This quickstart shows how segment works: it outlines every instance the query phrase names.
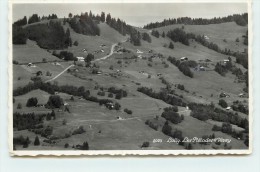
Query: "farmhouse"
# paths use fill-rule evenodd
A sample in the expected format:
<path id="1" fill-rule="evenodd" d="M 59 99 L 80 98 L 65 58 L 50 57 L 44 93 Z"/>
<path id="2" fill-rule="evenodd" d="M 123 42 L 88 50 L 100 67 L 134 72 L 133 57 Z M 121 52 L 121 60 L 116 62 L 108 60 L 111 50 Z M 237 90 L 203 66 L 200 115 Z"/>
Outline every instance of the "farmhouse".
<path id="1" fill-rule="evenodd" d="M 204 38 L 204 39 L 208 40 L 209 38 L 209 37 L 205 35 Z"/>
<path id="2" fill-rule="evenodd" d="M 245 96 L 244 93 L 240 93 L 239 96 L 239 97 L 243 98 Z"/>
<path id="3" fill-rule="evenodd" d="M 77 59 L 77 61 L 84 61 L 84 57 L 76 57 Z"/>
<path id="4" fill-rule="evenodd" d="M 144 53 L 138 49 L 137 49 L 136 53 L 140 54 Z"/>
<path id="5" fill-rule="evenodd" d="M 31 67 L 32 65 L 32 63 L 28 63 L 27 67 Z"/>
<path id="6" fill-rule="evenodd" d="M 226 110 L 230 110 L 231 108 L 232 107 L 227 107 Z"/>
<path id="7" fill-rule="evenodd" d="M 187 61 L 189 59 L 186 57 L 181 57 L 180 60 L 183 61 Z"/>
<path id="8" fill-rule="evenodd" d="M 220 98 L 225 97 L 231 97 L 229 95 L 223 92 L 221 92 L 219 96 Z"/>

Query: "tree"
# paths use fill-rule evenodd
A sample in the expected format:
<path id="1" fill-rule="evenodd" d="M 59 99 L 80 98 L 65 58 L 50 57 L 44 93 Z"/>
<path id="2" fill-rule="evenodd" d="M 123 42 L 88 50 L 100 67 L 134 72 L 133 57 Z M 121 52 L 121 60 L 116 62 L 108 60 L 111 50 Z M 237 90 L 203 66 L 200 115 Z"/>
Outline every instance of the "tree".
<path id="1" fill-rule="evenodd" d="M 223 108 L 227 108 L 228 104 L 227 103 L 224 99 L 220 99 L 219 101 L 219 105 Z"/>
<path id="2" fill-rule="evenodd" d="M 167 120 L 162 128 L 162 132 L 166 135 L 170 136 L 171 134 L 172 128 L 168 123 L 168 122 Z"/>
<path id="3" fill-rule="evenodd" d="M 236 38 L 236 42 L 239 42 L 239 38 Z"/>
<path id="4" fill-rule="evenodd" d="M 163 30 L 162 37 L 165 38 L 165 32 Z"/>
<path id="5" fill-rule="evenodd" d="M 23 104 L 19 103 L 18 102 L 17 109 L 22 109 L 22 105 Z"/>
<path id="6" fill-rule="evenodd" d="M 111 17 L 110 13 L 108 13 L 106 18 L 106 22 L 109 26 L 111 22 Z"/>
<path id="7" fill-rule="evenodd" d="M 26 105 L 28 107 L 33 107 L 37 105 L 38 103 L 38 101 L 36 97 L 32 97 L 28 99 Z"/>
<path id="8" fill-rule="evenodd" d="M 87 141 L 86 142 L 85 141 L 81 147 L 81 150 L 89 150 L 89 146 Z"/>
<path id="9" fill-rule="evenodd" d="M 47 105 L 51 108 L 61 108 L 59 107 L 63 106 L 63 99 L 58 95 L 51 95 L 48 100 Z"/>
<path id="10" fill-rule="evenodd" d="M 39 136 L 36 136 L 34 141 L 34 145 L 37 146 L 41 145 L 40 144 L 40 141 L 38 137 Z"/>
<path id="11" fill-rule="evenodd" d="M 117 110 L 120 110 L 121 106 L 120 104 L 116 102 L 114 107 L 116 111 Z"/>
<path id="12" fill-rule="evenodd" d="M 68 17 L 71 18 L 72 18 L 72 13 L 69 13 Z"/>
<path id="13" fill-rule="evenodd" d="M 172 42 L 170 42 L 169 47 L 170 49 L 174 49 L 174 46 Z"/>
<path id="14" fill-rule="evenodd" d="M 87 58 L 86 56 L 84 60 L 86 63 L 90 63 L 93 59 L 94 61 L 94 55 L 90 53 L 88 53 Z"/>
<path id="15" fill-rule="evenodd" d="M 104 22 L 105 22 L 105 13 L 103 11 L 101 14 L 101 21 Z"/>

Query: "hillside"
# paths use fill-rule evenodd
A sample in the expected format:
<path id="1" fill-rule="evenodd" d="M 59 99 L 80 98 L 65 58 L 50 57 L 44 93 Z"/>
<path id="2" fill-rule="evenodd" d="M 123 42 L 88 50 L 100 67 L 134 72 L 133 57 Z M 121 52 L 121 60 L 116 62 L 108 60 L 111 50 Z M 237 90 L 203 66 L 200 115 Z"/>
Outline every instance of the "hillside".
<path id="1" fill-rule="evenodd" d="M 101 35 L 95 36 L 73 30 L 67 21 L 61 24 L 66 37 L 71 39 L 72 45 L 67 47 L 52 49 L 44 49 L 39 47 L 35 41 L 29 40 L 24 45 L 13 45 L 13 60 L 18 61 L 13 66 L 13 90 L 15 102 L 13 108 L 15 121 L 14 128 L 14 135 L 18 140 L 14 147 L 19 150 L 76 150 L 80 149 L 101 150 L 125 150 L 162 149 L 166 150 L 193 149 L 247 149 L 246 140 L 248 133 L 248 97 L 246 81 L 246 69 L 241 65 L 236 63 L 236 58 L 225 55 L 208 48 L 191 39 L 189 47 L 179 42 L 173 42 L 173 49 L 169 48 L 171 40 L 167 37 L 161 37 L 157 38 L 151 34 L 151 30 L 134 27 L 121 28 L 121 34 L 105 22 L 97 24 Z M 242 37 L 248 29 L 230 22 L 221 24 L 199 25 L 185 25 L 184 30 L 195 34 L 208 35 L 209 39 L 220 47 L 242 52 L 248 46 L 244 46 Z M 213 136 L 232 140 L 232 143 L 195 143 L 191 145 L 187 143 L 170 143 L 165 142 L 170 138 L 199 137 L 212 138 Z M 40 138 L 41 145 L 37 146 L 32 143 L 26 145 L 19 143 L 19 136 L 28 137 L 32 142 L 37 134 Z M 180 28 L 184 25 L 171 25 L 164 27 L 156 28 L 160 34 L 176 28 Z M 67 60 L 58 56 L 61 51 L 66 51 L 72 54 L 74 60 Z M 26 108 L 26 103 L 31 98 L 36 98 L 39 102 L 34 106 Z M 141 33 L 147 33 L 151 38 L 151 43 L 140 39 Z M 226 72 L 222 75 L 215 70 L 217 63 L 224 64 L 220 67 Z M 133 38 L 140 40 L 141 46 L 134 46 Z M 174 63 L 168 59 L 169 56 L 175 57 L 178 62 Z M 132 28 L 125 36 L 122 30 Z M 36 26 L 47 22 L 46 21 L 30 24 Z M 226 103 L 226 107 L 220 103 L 221 98 Z M 223 62 L 228 59 L 230 60 L 229 66 Z M 189 71 L 193 76 L 187 75 L 184 70 Z M 75 57 L 83 57 L 83 60 L 76 60 Z M 156 139 L 163 139 L 162 143 L 157 142 Z M 189 60 L 182 61 L 181 57 L 185 57 Z M 224 93 L 229 96 L 220 97 Z M 238 36 L 240 42 L 235 41 Z M 191 66 L 185 66 L 188 62 Z M 184 65 L 184 69 L 179 66 Z M 22 107 L 18 106 L 19 102 Z"/>

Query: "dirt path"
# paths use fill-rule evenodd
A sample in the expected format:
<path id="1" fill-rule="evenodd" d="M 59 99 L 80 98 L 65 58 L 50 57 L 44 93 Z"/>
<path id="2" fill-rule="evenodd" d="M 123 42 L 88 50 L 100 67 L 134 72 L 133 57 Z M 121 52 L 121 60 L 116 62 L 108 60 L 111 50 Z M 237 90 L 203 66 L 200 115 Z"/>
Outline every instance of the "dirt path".
<path id="1" fill-rule="evenodd" d="M 53 78 L 46 81 L 44 82 L 46 83 L 52 81 L 56 79 L 70 68 L 74 66 L 75 65 L 71 65 L 65 69 L 60 73 Z"/>

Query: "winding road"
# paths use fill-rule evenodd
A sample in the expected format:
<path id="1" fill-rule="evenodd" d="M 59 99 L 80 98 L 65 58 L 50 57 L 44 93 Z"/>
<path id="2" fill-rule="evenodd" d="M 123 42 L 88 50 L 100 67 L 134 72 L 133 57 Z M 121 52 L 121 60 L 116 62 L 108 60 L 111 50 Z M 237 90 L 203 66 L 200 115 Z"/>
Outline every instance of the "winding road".
<path id="1" fill-rule="evenodd" d="M 115 46 L 119 43 L 115 43 L 113 44 L 112 45 L 110 51 L 111 52 L 107 55 L 98 59 L 92 61 L 94 62 L 107 59 L 107 58 L 111 56 L 114 52 Z M 60 73 L 53 78 L 46 81 L 44 82 L 46 83 L 52 81 L 56 79 L 70 68 L 74 66 L 75 65 L 71 65 L 65 69 Z M 128 41 L 126 40 L 125 40 L 120 43 L 122 43 Z"/>

